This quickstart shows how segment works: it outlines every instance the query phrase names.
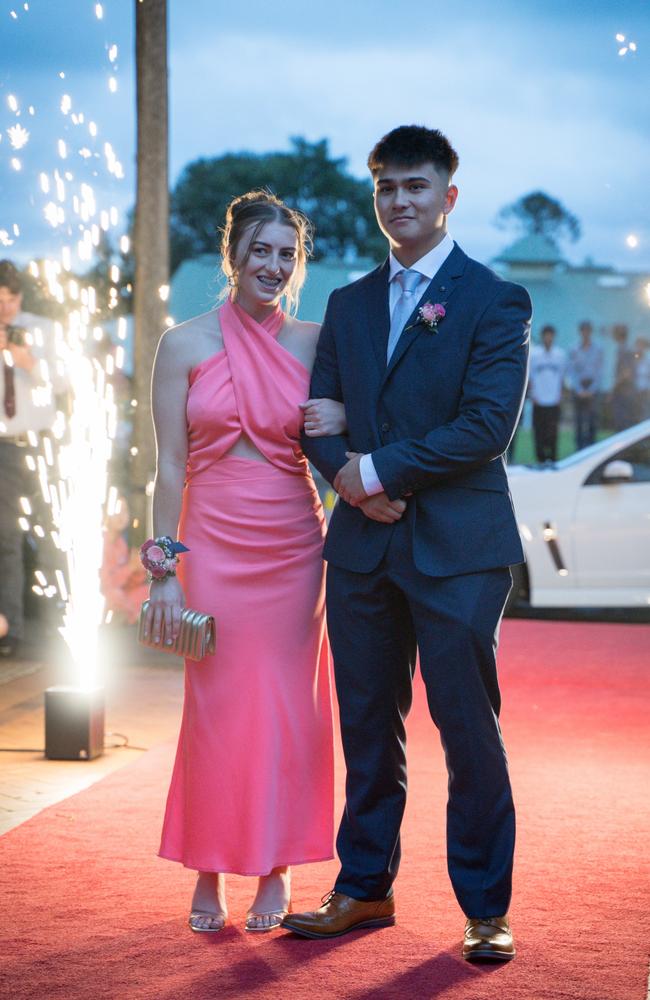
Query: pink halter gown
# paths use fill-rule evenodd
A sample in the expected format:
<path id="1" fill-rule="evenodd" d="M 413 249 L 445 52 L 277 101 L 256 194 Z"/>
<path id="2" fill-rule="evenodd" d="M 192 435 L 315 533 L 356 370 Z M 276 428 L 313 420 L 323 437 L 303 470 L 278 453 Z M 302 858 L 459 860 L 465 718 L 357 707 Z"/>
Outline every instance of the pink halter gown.
<path id="1" fill-rule="evenodd" d="M 200 662 L 186 661 L 185 699 L 179 743 L 164 820 L 160 855 L 197 870 L 261 876 L 277 866 L 330 859 L 333 855 L 333 760 L 328 648 L 325 634 L 322 547 L 325 518 L 299 439 L 302 416 L 298 403 L 308 398 L 309 373 L 276 339 L 285 317 L 279 309 L 261 325 L 229 301 L 218 310 L 225 348 L 191 370 L 187 403 L 189 449 L 179 537 L 191 550 L 181 557 L 179 574 L 188 606 L 214 614 L 217 634 L 216 653 Z M 268 461 L 227 455 L 243 430 Z"/>

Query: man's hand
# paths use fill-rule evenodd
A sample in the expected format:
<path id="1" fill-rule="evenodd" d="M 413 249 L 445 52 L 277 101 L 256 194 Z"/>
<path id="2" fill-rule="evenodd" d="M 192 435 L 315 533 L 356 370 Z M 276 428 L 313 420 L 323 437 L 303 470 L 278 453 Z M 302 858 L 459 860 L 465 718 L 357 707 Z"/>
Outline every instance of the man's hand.
<path id="1" fill-rule="evenodd" d="M 358 506 L 368 518 L 384 523 L 393 523 L 400 520 L 406 508 L 406 501 L 402 499 L 391 501 L 385 492 L 368 497 L 360 502 Z"/>
<path id="2" fill-rule="evenodd" d="M 25 345 L 18 345 L 11 343 L 9 347 L 14 363 L 15 367 L 31 372 L 37 363 L 37 359 L 32 354 L 29 346 Z"/>
<path id="3" fill-rule="evenodd" d="M 0 351 L 8 350 L 11 354 L 15 367 L 24 369 L 28 372 L 32 370 L 36 363 L 36 359 L 32 354 L 29 346 L 15 344 L 9 341 L 5 325 L 0 325 Z"/>
<path id="4" fill-rule="evenodd" d="M 339 471 L 334 480 L 334 488 L 341 498 L 352 506 L 359 506 L 360 502 L 368 497 L 364 489 L 359 467 L 362 454 L 353 452 L 346 452 L 346 456 L 349 460 Z"/>

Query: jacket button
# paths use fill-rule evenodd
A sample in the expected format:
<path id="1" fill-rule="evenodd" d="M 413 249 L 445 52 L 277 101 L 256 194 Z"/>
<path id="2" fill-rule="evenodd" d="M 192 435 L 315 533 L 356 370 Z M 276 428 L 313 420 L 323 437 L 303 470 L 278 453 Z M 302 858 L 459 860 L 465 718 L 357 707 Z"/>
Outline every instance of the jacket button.
<path id="1" fill-rule="evenodd" d="M 390 429 L 390 425 L 388 422 L 384 422 L 381 426 L 381 430 L 383 433 L 387 433 Z"/>

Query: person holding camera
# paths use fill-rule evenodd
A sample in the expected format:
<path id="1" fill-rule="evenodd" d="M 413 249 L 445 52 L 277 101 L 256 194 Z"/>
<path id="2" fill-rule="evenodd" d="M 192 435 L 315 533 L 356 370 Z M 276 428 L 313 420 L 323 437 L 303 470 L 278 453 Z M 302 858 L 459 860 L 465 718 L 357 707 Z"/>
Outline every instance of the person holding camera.
<path id="1" fill-rule="evenodd" d="M 25 459 L 29 451 L 28 431 L 37 433 L 51 429 L 55 418 L 54 392 L 64 390 L 66 381 L 57 373 L 54 355 L 54 337 L 50 320 L 22 311 L 23 277 L 12 262 L 3 259 L 0 263 L 0 467 L 2 471 L 0 477 L 0 614 L 7 622 L 6 634 L 0 637 L 0 656 L 11 656 L 23 635 L 23 534 L 18 521 L 22 512 L 19 498 L 29 496 L 32 491 Z"/>

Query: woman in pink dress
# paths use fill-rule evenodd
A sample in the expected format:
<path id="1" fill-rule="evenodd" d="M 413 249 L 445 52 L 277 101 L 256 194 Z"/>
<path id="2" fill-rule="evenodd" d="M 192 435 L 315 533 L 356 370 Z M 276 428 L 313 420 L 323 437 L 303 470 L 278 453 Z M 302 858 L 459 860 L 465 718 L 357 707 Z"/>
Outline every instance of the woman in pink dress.
<path id="1" fill-rule="evenodd" d="M 306 401 L 319 326 L 295 319 L 280 307 L 283 297 L 291 310 L 304 279 L 309 234 L 306 219 L 266 192 L 252 192 L 234 200 L 228 210 L 222 245 L 222 265 L 231 289 L 222 307 L 166 331 L 160 343 L 154 367 L 152 403 L 158 453 L 154 508 L 155 535 L 178 537 L 189 550 L 180 557 L 178 575 L 151 583 L 150 631 L 172 642 L 183 605 L 215 615 L 217 652 L 199 662 L 187 661 L 183 720 L 164 821 L 160 855 L 198 871 L 189 923 L 194 931 L 221 931 L 227 919 L 225 874 L 258 876 L 257 890 L 246 919 L 246 930 L 266 931 L 278 926 L 290 906 L 290 866 L 333 857 L 333 761 L 328 651 L 325 632 L 322 548 L 325 518 L 299 439 L 303 418 L 309 434 L 331 434 L 345 429 L 342 405 L 328 400 Z"/>

